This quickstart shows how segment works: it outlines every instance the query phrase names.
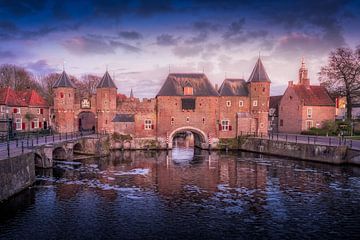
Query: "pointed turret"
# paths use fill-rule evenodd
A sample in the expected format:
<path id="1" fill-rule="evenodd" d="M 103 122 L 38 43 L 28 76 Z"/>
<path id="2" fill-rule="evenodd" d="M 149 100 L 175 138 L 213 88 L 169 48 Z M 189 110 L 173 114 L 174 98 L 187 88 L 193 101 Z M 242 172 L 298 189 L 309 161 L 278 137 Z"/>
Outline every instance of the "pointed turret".
<path id="1" fill-rule="evenodd" d="M 134 98 L 133 89 L 131 87 L 130 98 L 133 99 Z"/>
<path id="2" fill-rule="evenodd" d="M 103 77 L 99 83 L 97 87 L 98 88 L 114 88 L 118 89 L 117 88 L 114 82 L 108 72 L 109 71 L 106 71 Z"/>
<path id="3" fill-rule="evenodd" d="M 310 84 L 310 79 L 308 77 L 308 70 L 305 64 L 304 57 L 302 57 L 301 66 L 299 70 L 299 84 L 307 86 L 311 85 Z"/>
<path id="4" fill-rule="evenodd" d="M 62 74 L 61 75 L 58 80 L 54 83 L 53 88 L 76 88 L 74 84 L 70 79 L 65 71 L 63 70 Z"/>
<path id="5" fill-rule="evenodd" d="M 248 82 L 271 82 L 267 74 L 260 57 L 259 57 L 253 70 L 249 78 Z"/>

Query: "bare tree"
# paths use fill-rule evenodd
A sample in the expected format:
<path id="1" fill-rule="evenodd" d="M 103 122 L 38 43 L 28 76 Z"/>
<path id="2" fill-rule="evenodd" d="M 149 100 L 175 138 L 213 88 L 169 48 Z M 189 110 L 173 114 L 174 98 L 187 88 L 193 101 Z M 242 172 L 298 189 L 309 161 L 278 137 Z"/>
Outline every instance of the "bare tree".
<path id="1" fill-rule="evenodd" d="M 58 80 L 61 75 L 62 74 L 56 73 L 51 73 L 47 75 L 40 78 L 39 81 L 39 82 L 41 86 L 41 91 L 46 100 L 49 105 L 49 106 L 53 105 L 53 101 L 54 95 L 53 87 L 54 83 Z"/>
<path id="2" fill-rule="evenodd" d="M 96 93 L 96 88 L 101 79 L 101 77 L 94 75 L 90 74 L 86 74 L 81 77 L 80 81 L 76 81 L 75 83 L 78 89 L 79 96 L 82 97 L 88 97 L 91 95 Z"/>
<path id="3" fill-rule="evenodd" d="M 352 108 L 353 100 L 360 95 L 360 46 L 355 50 L 348 48 L 339 48 L 334 51 L 330 53 L 327 65 L 322 67 L 319 76 L 319 80 L 327 89 L 333 96 L 341 96 L 346 97 L 347 105 L 347 112 L 346 116 L 350 121 L 352 118 Z"/>
<path id="4" fill-rule="evenodd" d="M 40 86 L 38 82 L 37 82 L 32 74 L 23 68 L 15 65 L 5 64 L 0 66 L 0 87 L 7 87 L 9 86 L 16 90 L 34 89 L 39 90 Z"/>

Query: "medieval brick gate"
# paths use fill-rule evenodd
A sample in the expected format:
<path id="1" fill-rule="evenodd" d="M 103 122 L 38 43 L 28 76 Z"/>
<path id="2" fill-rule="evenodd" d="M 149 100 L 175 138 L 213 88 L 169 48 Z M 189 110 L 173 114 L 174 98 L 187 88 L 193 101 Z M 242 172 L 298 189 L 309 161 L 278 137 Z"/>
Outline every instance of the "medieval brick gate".
<path id="1" fill-rule="evenodd" d="M 195 146 L 200 148 L 205 149 L 209 148 L 209 143 L 208 136 L 201 130 L 197 128 L 189 126 L 184 126 L 186 127 L 181 127 L 176 129 L 170 133 L 167 140 L 168 142 L 168 148 L 171 149 L 172 149 L 173 145 L 173 141 L 176 134 L 186 132 L 190 132 L 193 134 L 194 138 L 194 144 Z"/>

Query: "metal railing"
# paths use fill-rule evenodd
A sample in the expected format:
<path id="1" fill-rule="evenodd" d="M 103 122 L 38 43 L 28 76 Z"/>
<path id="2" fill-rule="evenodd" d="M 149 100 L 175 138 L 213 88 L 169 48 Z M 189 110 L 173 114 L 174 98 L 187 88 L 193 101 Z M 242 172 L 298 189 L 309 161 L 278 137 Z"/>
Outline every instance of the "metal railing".
<path id="1" fill-rule="evenodd" d="M 104 133 L 95 133 L 92 131 L 85 131 L 83 132 L 76 132 L 49 134 L 42 135 L 38 134 L 34 135 L 28 135 L 23 138 L 16 138 L 11 140 L 9 139 L 5 142 L 0 142 L 0 158 L 10 158 L 10 157 L 33 151 L 36 147 L 48 144 L 78 139 L 87 136 L 94 135 L 94 134 L 98 137 Z"/>
<path id="2" fill-rule="evenodd" d="M 360 148 L 360 141 L 353 141 L 352 139 L 348 139 L 343 136 L 338 137 L 334 136 L 324 136 L 302 135 L 297 134 L 275 133 L 267 133 L 247 132 L 240 132 L 240 137 L 243 136 L 259 138 L 272 140 L 289 142 L 296 143 L 301 143 L 331 146 L 347 146 L 350 148 Z"/>

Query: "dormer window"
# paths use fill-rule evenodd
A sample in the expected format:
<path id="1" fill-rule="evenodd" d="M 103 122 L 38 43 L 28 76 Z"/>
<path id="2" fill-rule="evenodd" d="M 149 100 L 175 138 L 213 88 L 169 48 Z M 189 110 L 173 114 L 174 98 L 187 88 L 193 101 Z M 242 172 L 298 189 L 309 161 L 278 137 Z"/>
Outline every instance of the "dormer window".
<path id="1" fill-rule="evenodd" d="M 184 87 L 184 95 L 193 95 L 193 88 L 191 86 L 188 86 Z"/>

